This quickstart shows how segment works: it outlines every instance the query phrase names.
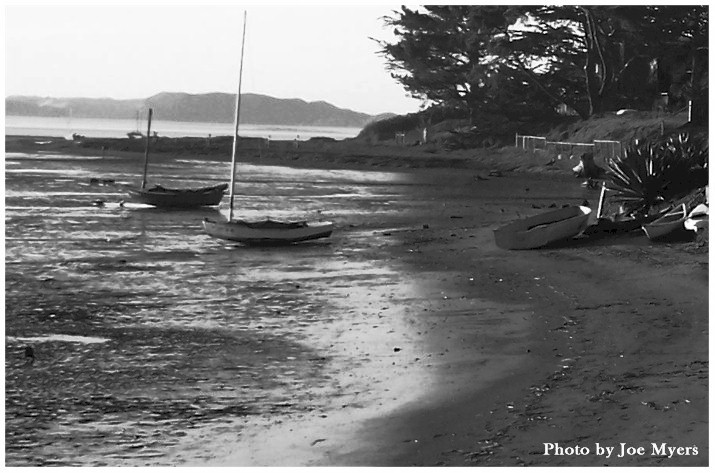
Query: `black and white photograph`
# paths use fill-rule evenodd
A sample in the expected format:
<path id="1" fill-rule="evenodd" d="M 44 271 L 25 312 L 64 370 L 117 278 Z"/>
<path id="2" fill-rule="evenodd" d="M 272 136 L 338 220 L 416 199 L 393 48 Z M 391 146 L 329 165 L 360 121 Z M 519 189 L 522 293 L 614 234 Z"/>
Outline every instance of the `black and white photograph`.
<path id="1" fill-rule="evenodd" d="M 709 4 L 445 4 L 233 2 L 27 2 L 3 2 L 5 90 L 4 115 L 5 467 L 691 467 L 709 467 Z"/>

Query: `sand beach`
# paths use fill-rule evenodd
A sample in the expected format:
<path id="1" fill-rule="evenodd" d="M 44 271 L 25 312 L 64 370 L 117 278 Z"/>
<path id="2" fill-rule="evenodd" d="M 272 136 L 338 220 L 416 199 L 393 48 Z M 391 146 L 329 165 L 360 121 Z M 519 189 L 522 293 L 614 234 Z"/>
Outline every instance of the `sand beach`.
<path id="1" fill-rule="evenodd" d="M 569 162 L 554 168 L 535 160 L 529 165 L 491 150 L 446 152 L 422 147 L 389 147 L 322 142 L 257 144 L 242 159 L 247 168 L 240 197 L 266 213 L 276 201 L 335 221 L 336 230 L 329 241 L 275 250 L 248 250 L 214 242 L 201 232 L 200 219 L 218 210 L 169 213 L 120 206 L 123 183 L 138 183 L 143 150 L 129 139 L 77 144 L 49 137 L 6 137 L 6 466 L 706 466 L 708 462 L 708 251 L 690 239 L 653 243 L 641 232 L 579 239 L 537 250 L 509 251 L 496 248 L 492 230 L 514 219 L 563 205 L 596 204 L 600 193 L 568 174 Z M 210 147 L 178 156 L 169 144 L 154 156 L 155 173 L 179 181 L 225 182 L 229 156 Z M 28 366 L 24 347 L 34 347 L 36 362 Z"/>

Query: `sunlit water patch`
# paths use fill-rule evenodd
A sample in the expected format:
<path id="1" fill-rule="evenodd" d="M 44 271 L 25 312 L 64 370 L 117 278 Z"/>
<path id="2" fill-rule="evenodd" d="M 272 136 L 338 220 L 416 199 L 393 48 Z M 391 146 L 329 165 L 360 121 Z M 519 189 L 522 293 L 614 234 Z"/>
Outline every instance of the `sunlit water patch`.
<path id="1" fill-rule="evenodd" d="M 26 161 L 37 161 L 37 159 L 59 161 L 75 161 L 80 162 L 101 160 L 106 159 L 102 156 L 81 156 L 69 155 L 57 152 L 42 152 L 30 154 L 26 153 L 13 153 L 15 152 L 6 153 L 6 165 L 9 163 L 18 164 L 15 162 Z"/>
<path id="2" fill-rule="evenodd" d="M 36 343 L 55 342 L 78 343 L 82 344 L 93 343 L 104 343 L 110 340 L 107 338 L 81 336 L 75 335 L 53 334 L 48 334 L 50 335 L 31 337 L 6 337 L 6 342 Z"/>

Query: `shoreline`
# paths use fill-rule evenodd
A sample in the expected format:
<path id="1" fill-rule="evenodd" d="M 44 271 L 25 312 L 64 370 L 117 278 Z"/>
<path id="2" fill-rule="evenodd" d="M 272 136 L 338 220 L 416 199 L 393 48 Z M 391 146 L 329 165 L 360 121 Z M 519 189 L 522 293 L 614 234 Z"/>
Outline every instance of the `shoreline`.
<path id="1" fill-rule="evenodd" d="M 612 465 L 706 465 L 708 461 L 708 252 L 694 251 L 691 243 L 652 244 L 641 234 L 578 240 L 571 244 L 534 251 L 506 251 L 495 248 L 491 229 L 548 202 L 579 203 L 585 197 L 595 203 L 598 191 L 581 190 L 575 180 L 564 175 L 505 173 L 506 177 L 490 177 L 483 171 L 495 168 L 494 161 L 468 159 L 465 153 L 420 153 L 416 150 L 401 150 L 400 159 L 420 161 L 408 165 L 379 149 L 372 155 L 367 144 L 351 156 L 332 150 L 307 152 L 297 158 L 276 156 L 253 163 L 311 167 L 361 169 L 403 172 L 427 184 L 430 206 L 412 214 L 387 217 L 372 229 L 376 247 L 366 249 L 374 259 L 391 259 L 416 286 L 412 298 L 389 297 L 395 290 L 383 287 L 380 300 L 395 311 L 394 316 L 419 328 L 420 337 L 405 341 L 393 358 L 431 375 L 426 391 L 416 399 L 377 418 L 362 420 L 358 432 L 348 418 L 330 421 L 347 433 L 329 438 L 318 434 L 310 422 L 284 426 L 255 441 L 292 442 L 308 465 L 355 466 L 510 466 L 523 465 L 603 466 L 604 458 L 595 455 L 545 456 L 543 443 L 551 442 L 566 446 L 617 445 L 621 442 L 648 447 L 650 442 L 699 447 L 698 455 L 664 457 L 642 454 L 606 461 Z M 268 450 L 257 465 L 266 466 L 272 459 Z M 209 463 L 237 460 L 228 453 L 225 459 L 213 458 Z M 350 227 L 339 238 L 350 238 Z M 390 366 L 380 373 L 389 377 Z"/>
<path id="2" fill-rule="evenodd" d="M 418 440 L 428 442 L 424 448 L 410 443 L 398 454 L 385 444 L 382 460 L 376 459 L 375 464 L 402 465 L 564 466 L 701 465 L 708 464 L 708 320 L 707 263 L 697 257 L 680 261 L 666 250 L 647 254 L 647 246 L 635 258 L 599 247 L 583 253 L 564 248 L 504 260 L 502 279 L 514 281 L 510 291 L 532 300 L 533 324 L 537 338 L 527 350 L 529 361 L 513 377 L 500 380 L 486 396 L 463 386 L 464 397 L 442 406 L 438 398 L 416 416 L 406 413 L 390 419 L 394 450 L 401 433 L 419 432 Z M 606 459 L 596 456 L 545 456 L 544 443 L 555 443 L 565 447 L 603 445 L 617 446 L 622 442 L 646 448 L 646 454 Z M 651 442 L 677 447 L 698 447 L 698 454 L 665 458 L 648 454 Z M 662 279 L 656 282 L 636 275 L 647 269 Z M 447 432 L 456 434 L 453 440 L 440 435 L 438 442 L 429 438 Z M 615 245 L 622 253 L 630 242 L 622 240 Z M 380 425 L 371 425 L 367 435 L 375 435 Z M 693 261 L 700 260 L 699 271 L 691 271 Z M 537 287 L 527 281 L 539 277 Z M 628 284 L 636 277 L 636 290 Z M 600 288 L 595 285 L 614 277 Z M 673 307 L 683 308 L 674 314 Z"/>
<path id="3" fill-rule="evenodd" d="M 236 153 L 238 163 L 317 169 L 340 169 L 363 170 L 406 171 L 418 169 L 465 169 L 483 172 L 485 177 L 489 172 L 508 173 L 514 172 L 565 178 L 572 175 L 571 170 L 579 161 L 565 159 L 554 164 L 548 157 L 537 154 L 533 155 L 510 148 L 484 148 L 447 151 L 434 144 L 420 145 L 398 145 L 389 143 L 371 144 L 354 139 L 324 141 L 314 140 L 300 142 L 273 140 L 267 148 L 263 139 L 243 138 Z M 9 135 L 5 139 L 6 152 L 61 154 L 72 156 L 95 156 L 124 159 L 130 158 L 143 163 L 145 150 L 145 141 L 140 139 L 114 138 L 90 138 L 77 142 L 69 141 L 61 137 Z M 158 163 L 167 163 L 176 158 L 225 162 L 231 162 L 231 137 L 215 137 L 213 145 L 207 146 L 205 138 L 162 138 L 150 147 L 150 161 Z"/>

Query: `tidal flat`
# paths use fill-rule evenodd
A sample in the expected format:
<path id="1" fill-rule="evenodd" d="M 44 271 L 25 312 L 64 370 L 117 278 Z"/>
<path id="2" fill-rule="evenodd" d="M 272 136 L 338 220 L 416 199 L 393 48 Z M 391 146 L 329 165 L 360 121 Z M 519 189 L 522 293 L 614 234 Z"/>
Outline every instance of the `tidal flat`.
<path id="1" fill-rule="evenodd" d="M 664 442 L 698 446 L 698 455 L 667 458 L 648 456 L 613 459 L 611 465 L 707 465 L 708 353 L 708 258 L 688 243 L 653 244 L 640 234 L 581 240 L 536 251 L 505 251 L 495 247 L 491 230 L 510 220 L 555 205 L 597 202 L 598 193 L 565 176 L 495 173 L 431 157 L 429 168 L 394 166 L 385 157 L 365 158 L 359 167 L 287 160 L 281 165 L 243 164 L 237 186 L 237 210 L 242 216 L 318 216 L 334 221 L 337 229 L 329 240 L 277 248 L 242 247 L 214 240 L 202 232 L 201 219 L 226 212 L 226 198 L 218 209 L 167 212 L 126 203 L 123 185 L 137 184 L 142 156 L 56 153 L 26 148 L 6 153 L 5 255 L 6 333 L 6 466 L 371 465 L 375 466 L 508 465 L 601 466 L 604 459 L 594 456 L 544 457 L 543 442 L 647 445 Z M 150 176 L 165 185 L 208 185 L 226 181 L 229 165 L 225 160 L 157 159 Z"/>

